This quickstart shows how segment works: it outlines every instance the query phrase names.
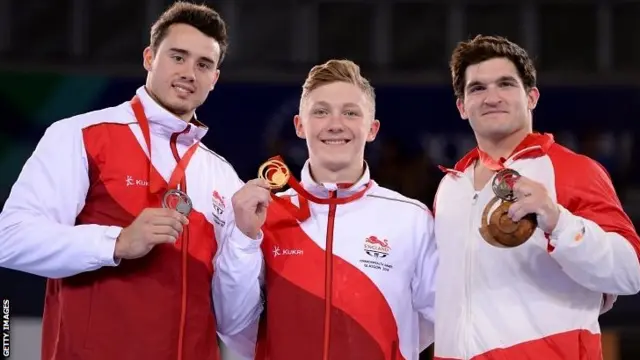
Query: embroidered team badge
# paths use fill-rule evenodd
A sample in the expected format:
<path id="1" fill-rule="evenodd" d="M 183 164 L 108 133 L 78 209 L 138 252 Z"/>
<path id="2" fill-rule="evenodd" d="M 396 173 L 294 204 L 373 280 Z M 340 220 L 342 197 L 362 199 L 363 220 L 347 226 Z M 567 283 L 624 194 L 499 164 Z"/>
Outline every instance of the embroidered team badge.
<path id="1" fill-rule="evenodd" d="M 387 239 L 381 240 L 375 236 L 370 236 L 365 239 L 364 249 L 366 253 L 370 256 L 377 258 L 384 258 L 389 255 L 391 250 Z"/>
<path id="2" fill-rule="evenodd" d="M 364 242 L 364 252 L 370 257 L 376 260 L 361 259 L 360 262 L 365 268 L 376 269 L 388 272 L 394 266 L 382 260 L 391 254 L 391 248 L 387 239 L 381 239 L 376 236 L 368 236 Z"/>
<path id="3" fill-rule="evenodd" d="M 213 216 L 214 222 L 220 226 L 224 226 L 225 224 L 223 217 L 225 209 L 225 198 L 216 191 L 218 190 L 214 190 L 212 194 Z"/>

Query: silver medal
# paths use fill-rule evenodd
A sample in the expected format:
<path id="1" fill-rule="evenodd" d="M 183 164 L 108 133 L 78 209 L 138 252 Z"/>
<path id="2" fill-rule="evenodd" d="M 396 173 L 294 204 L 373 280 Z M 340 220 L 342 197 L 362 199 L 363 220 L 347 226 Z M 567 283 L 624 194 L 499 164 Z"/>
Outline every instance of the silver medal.
<path id="1" fill-rule="evenodd" d="M 188 195 L 184 192 L 180 190 L 175 189 L 171 189 L 166 192 L 163 198 L 163 207 L 173 209 L 185 216 L 188 216 L 192 209 L 192 204 L 191 200 Z"/>

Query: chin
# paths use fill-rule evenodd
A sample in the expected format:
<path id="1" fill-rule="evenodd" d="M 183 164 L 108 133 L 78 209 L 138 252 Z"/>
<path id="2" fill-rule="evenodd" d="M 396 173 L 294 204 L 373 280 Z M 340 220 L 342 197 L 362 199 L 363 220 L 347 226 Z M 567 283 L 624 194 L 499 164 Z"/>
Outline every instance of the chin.
<path id="1" fill-rule="evenodd" d="M 189 112 L 187 109 L 181 108 L 168 108 L 169 111 L 173 114 L 178 116 L 182 116 L 188 113 Z"/>
<path id="2" fill-rule="evenodd" d="M 189 112 L 189 108 L 184 101 L 177 100 L 169 98 L 158 98 L 157 101 L 161 106 L 170 112 L 177 115 L 181 115 Z"/>
<path id="3" fill-rule="evenodd" d="M 484 131 L 483 137 L 490 139 L 500 140 L 510 136 L 511 135 L 518 130 L 510 129 L 491 129 L 485 132 Z"/>
<path id="4" fill-rule="evenodd" d="M 175 101 L 168 104 L 167 109 L 173 113 L 177 115 L 183 115 L 188 113 L 191 111 L 191 107 L 183 101 Z"/>
<path id="5" fill-rule="evenodd" d="M 348 158 L 344 156 L 339 156 L 341 157 L 336 156 L 336 157 L 327 158 L 322 160 L 322 166 L 328 170 L 333 171 L 339 171 L 349 167 L 351 163 L 351 159 Z"/>

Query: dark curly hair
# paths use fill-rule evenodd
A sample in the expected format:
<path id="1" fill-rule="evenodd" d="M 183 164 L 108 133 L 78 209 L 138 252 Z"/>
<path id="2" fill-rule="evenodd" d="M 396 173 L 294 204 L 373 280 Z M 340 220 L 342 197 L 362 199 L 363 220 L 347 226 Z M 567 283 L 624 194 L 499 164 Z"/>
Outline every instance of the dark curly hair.
<path id="1" fill-rule="evenodd" d="M 452 84 L 455 95 L 458 99 L 463 99 L 466 80 L 465 75 L 467 67 L 495 58 L 505 58 L 511 61 L 515 66 L 523 83 L 526 90 L 536 86 L 536 71 L 531 59 L 525 50 L 521 47 L 503 37 L 478 35 L 471 40 L 464 42 L 460 42 L 453 51 L 450 62 L 450 68 L 452 79 Z"/>

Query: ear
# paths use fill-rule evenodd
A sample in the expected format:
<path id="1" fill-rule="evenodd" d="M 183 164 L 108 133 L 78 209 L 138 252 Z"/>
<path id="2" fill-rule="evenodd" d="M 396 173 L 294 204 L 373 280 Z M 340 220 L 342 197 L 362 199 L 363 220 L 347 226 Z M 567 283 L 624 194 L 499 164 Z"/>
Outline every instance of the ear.
<path id="1" fill-rule="evenodd" d="M 537 105 L 540 95 L 539 89 L 536 87 L 532 87 L 529 91 L 527 95 L 528 101 L 528 108 L 530 111 L 534 110 Z"/>
<path id="2" fill-rule="evenodd" d="M 210 91 L 214 90 L 215 86 L 216 85 L 220 75 L 220 69 L 216 70 L 213 76 L 213 81 L 211 86 Z"/>
<path id="3" fill-rule="evenodd" d="M 374 141 L 379 131 L 380 127 L 380 122 L 378 119 L 374 119 L 371 124 L 367 138 L 367 142 L 371 142 Z"/>
<path id="4" fill-rule="evenodd" d="M 460 114 L 460 117 L 465 120 L 469 119 L 468 118 L 468 116 L 464 107 L 464 100 L 460 98 L 457 98 L 456 101 L 456 106 Z"/>
<path id="5" fill-rule="evenodd" d="M 299 115 L 295 115 L 293 120 L 296 133 L 296 134 L 299 138 L 304 139 L 306 138 L 304 132 L 303 123 L 301 118 Z"/>
<path id="6" fill-rule="evenodd" d="M 154 55 L 152 50 L 150 47 L 146 47 L 143 51 L 143 66 L 145 70 L 150 71 L 152 70 L 152 66 Z"/>

